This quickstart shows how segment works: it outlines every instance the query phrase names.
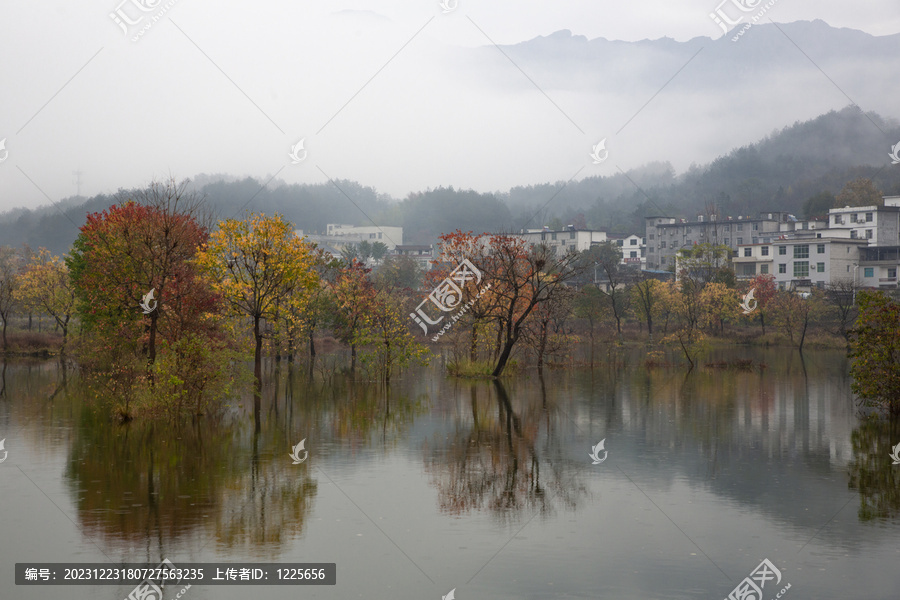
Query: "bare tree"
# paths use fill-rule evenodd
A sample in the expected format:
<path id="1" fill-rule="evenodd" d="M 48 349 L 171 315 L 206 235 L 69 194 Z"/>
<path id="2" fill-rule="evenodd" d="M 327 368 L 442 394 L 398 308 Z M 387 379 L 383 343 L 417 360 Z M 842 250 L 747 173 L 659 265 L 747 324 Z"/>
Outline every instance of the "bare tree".
<path id="1" fill-rule="evenodd" d="M 826 286 L 826 301 L 832 308 L 832 313 L 836 316 L 837 332 L 844 338 L 849 349 L 851 340 L 851 329 L 856 320 L 858 314 L 855 297 L 859 287 L 853 279 L 836 279 Z"/>

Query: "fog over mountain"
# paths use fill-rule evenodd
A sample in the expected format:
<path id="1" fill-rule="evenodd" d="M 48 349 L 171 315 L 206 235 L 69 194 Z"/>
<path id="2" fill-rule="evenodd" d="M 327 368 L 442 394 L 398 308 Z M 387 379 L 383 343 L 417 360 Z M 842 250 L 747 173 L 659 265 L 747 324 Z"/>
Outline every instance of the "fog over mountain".
<path id="1" fill-rule="evenodd" d="M 387 3 L 376 8 L 357 2 L 272 4 L 273 11 L 253 12 L 229 0 L 210 8 L 179 1 L 135 43 L 104 13 L 83 12 L 60 0 L 49 0 L 37 7 L 16 4 L 5 9 L 7 61 L 0 62 L 0 78 L 13 93 L 2 95 L 0 134 L 10 155 L 0 166 L 0 209 L 48 206 L 81 190 L 84 197 L 142 185 L 154 179 L 211 173 L 316 186 L 331 179 L 355 181 L 398 200 L 412 192 L 449 186 L 488 194 L 548 182 L 608 178 L 655 163 L 669 164 L 677 176 L 783 128 L 855 104 L 863 112 L 897 119 L 899 33 L 880 35 L 827 24 L 819 15 L 862 26 L 880 34 L 899 21 L 895 4 L 876 2 L 855 13 L 842 3 L 779 4 L 735 42 L 708 18 L 713 5 L 702 0 L 627 6 L 562 1 L 551 10 L 500 2 L 487 6 L 463 2 L 446 15 L 437 4 Z M 886 166 L 889 147 L 897 142 L 883 126 L 867 120 L 858 125 L 871 130 L 873 146 L 847 158 L 859 165 Z M 603 139 L 609 159 L 596 165 L 588 154 Z M 837 140 L 822 138 L 817 142 L 834 154 L 849 152 Z M 637 31 L 672 31 L 671 37 L 639 40 Z M 304 161 L 294 164 L 288 153 L 303 139 Z"/>

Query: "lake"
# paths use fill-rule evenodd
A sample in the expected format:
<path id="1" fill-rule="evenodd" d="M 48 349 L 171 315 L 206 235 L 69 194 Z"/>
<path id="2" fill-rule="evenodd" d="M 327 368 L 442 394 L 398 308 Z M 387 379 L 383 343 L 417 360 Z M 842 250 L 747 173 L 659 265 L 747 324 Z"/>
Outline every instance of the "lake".
<path id="1" fill-rule="evenodd" d="M 497 383 L 445 377 L 441 358 L 430 367 L 403 374 L 387 388 L 373 382 L 350 382 L 323 363 L 310 375 L 302 366 L 270 365 L 259 431 L 254 428 L 252 403 L 236 402 L 220 414 L 176 427 L 164 422 L 114 423 L 89 401 L 76 373 L 64 374 L 54 362 L 10 361 L 1 368 L 0 435 L 8 455 L 0 465 L 0 599 L 124 599 L 134 585 L 15 586 L 14 563 L 204 563 L 336 563 L 336 586 L 191 586 L 182 599 L 358 598 L 438 600 L 454 589 L 454 599 L 724 599 L 766 559 L 773 567 L 758 577 L 765 598 L 797 598 L 900 598 L 900 465 L 892 465 L 889 448 L 900 441 L 900 430 L 861 420 L 851 395 L 847 360 L 842 352 L 736 348 L 719 352 L 709 360 L 754 359 L 750 370 L 699 367 L 689 374 L 682 368 L 644 368 L 642 352 L 597 353 L 595 367 L 579 363 L 566 369 L 523 370 Z M 299 465 L 289 454 L 303 439 Z M 173 599 L 183 588 L 168 586 L 164 598 Z"/>

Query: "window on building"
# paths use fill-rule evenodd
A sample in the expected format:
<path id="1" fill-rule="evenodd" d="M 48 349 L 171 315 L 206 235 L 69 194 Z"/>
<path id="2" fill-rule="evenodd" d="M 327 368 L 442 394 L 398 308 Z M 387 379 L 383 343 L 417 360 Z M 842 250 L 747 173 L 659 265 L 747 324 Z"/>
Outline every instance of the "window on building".
<path id="1" fill-rule="evenodd" d="M 654 233 L 650 233 L 649 235 L 649 239 L 652 240 L 656 239 L 655 238 L 655 234 Z"/>
<path id="2" fill-rule="evenodd" d="M 631 239 L 630 241 L 630 245 L 637 245 L 637 240 L 635 239 Z"/>
<path id="3" fill-rule="evenodd" d="M 764 264 L 760 265 L 760 273 L 763 274 L 768 274 L 769 272 L 769 265 L 767 264 Z"/>
<path id="4" fill-rule="evenodd" d="M 743 224 L 738 224 L 737 227 L 737 231 L 743 231 Z"/>
<path id="5" fill-rule="evenodd" d="M 817 244 L 817 253 L 820 254 L 824 254 L 825 252 L 825 244 Z"/>
<path id="6" fill-rule="evenodd" d="M 552 233 L 551 236 L 551 240 L 555 240 L 557 239 L 557 235 L 556 233 Z"/>
<path id="7" fill-rule="evenodd" d="M 870 278 L 869 277 L 874 277 L 874 268 L 872 267 L 865 267 L 864 270 L 864 277 Z"/>
<path id="8" fill-rule="evenodd" d="M 630 258 L 637 258 L 637 251 L 630 251 Z"/>
<path id="9" fill-rule="evenodd" d="M 767 244 L 771 243 L 771 238 L 769 237 L 764 237 L 763 239 L 763 243 Z"/>
<path id="10" fill-rule="evenodd" d="M 576 246 L 573 244 L 569 246 L 569 252 L 575 252 L 576 250 Z"/>
<path id="11" fill-rule="evenodd" d="M 616 245 L 619 247 L 623 247 L 623 239 L 622 241 L 621 239 L 616 241 Z"/>
<path id="12" fill-rule="evenodd" d="M 807 278 L 809 275 L 809 261 L 795 261 L 793 264 L 793 276 L 796 278 Z"/>
<path id="13" fill-rule="evenodd" d="M 818 262 L 816 268 L 816 272 L 820 273 L 824 273 L 825 271 L 825 264 L 822 262 Z"/>
<path id="14" fill-rule="evenodd" d="M 852 223 L 856 223 L 857 221 L 857 214 L 854 213 L 850 215 L 850 222 Z"/>
<path id="15" fill-rule="evenodd" d="M 738 245 L 742 245 L 743 243 L 743 239 L 742 237 L 738 237 L 737 239 L 737 243 Z"/>
<path id="16" fill-rule="evenodd" d="M 786 263 L 782 263 L 778 265 L 778 272 L 782 274 L 786 273 Z"/>
<path id="17" fill-rule="evenodd" d="M 758 231 L 758 223 L 753 223 L 752 226 L 752 230 L 754 231 Z"/>
<path id="18" fill-rule="evenodd" d="M 649 250 L 649 253 L 653 253 L 655 252 L 655 248 L 652 246 L 650 246 L 648 250 Z"/>
<path id="19" fill-rule="evenodd" d="M 767 246 L 762 246 L 761 249 L 761 256 L 769 256 L 769 247 Z"/>
<path id="20" fill-rule="evenodd" d="M 663 250 L 664 249 L 666 248 L 666 241 L 662 241 L 660 242 L 660 246 Z"/>
<path id="21" fill-rule="evenodd" d="M 746 248 L 744 248 L 744 257 L 752 257 L 752 248 L 748 247 Z"/>
<path id="22" fill-rule="evenodd" d="M 841 215 L 834 215 L 834 224 L 843 224 L 843 220 Z"/>
<path id="23" fill-rule="evenodd" d="M 752 237 L 751 239 L 751 243 L 754 244 L 758 244 L 758 242 L 759 242 L 757 237 Z"/>
<path id="24" fill-rule="evenodd" d="M 802 258 L 809 258 L 809 245 L 795 245 L 793 248 L 793 256 L 795 259 Z"/>
<path id="25" fill-rule="evenodd" d="M 850 234 L 851 239 L 856 239 L 858 238 L 856 230 L 851 230 L 851 236 Z"/>
<path id="26" fill-rule="evenodd" d="M 781 255 L 786 255 L 786 246 L 779 246 L 778 249 L 778 254 Z"/>
<path id="27" fill-rule="evenodd" d="M 731 227 L 730 224 L 726 224 L 724 227 L 724 231 L 729 232 L 731 231 Z"/>
<path id="28" fill-rule="evenodd" d="M 693 233 L 692 232 L 692 228 L 691 227 L 687 227 L 686 229 L 686 233 L 689 234 Z"/>
<path id="29" fill-rule="evenodd" d="M 866 229 L 865 232 L 865 238 L 868 239 L 872 239 L 873 237 L 873 230 L 871 229 Z"/>
<path id="30" fill-rule="evenodd" d="M 576 237 L 576 233 L 573 231 L 572 230 L 569 234 L 569 239 L 575 239 Z"/>
<path id="31" fill-rule="evenodd" d="M 730 246 L 730 238 L 724 238 L 724 244 Z"/>
<path id="32" fill-rule="evenodd" d="M 896 278 L 897 276 L 897 269 L 895 268 L 888 268 L 887 270 L 887 274 L 888 278 Z"/>
<path id="33" fill-rule="evenodd" d="M 676 235 L 675 234 L 675 230 L 674 229 L 670 229 L 669 231 L 669 235 L 672 236 Z"/>

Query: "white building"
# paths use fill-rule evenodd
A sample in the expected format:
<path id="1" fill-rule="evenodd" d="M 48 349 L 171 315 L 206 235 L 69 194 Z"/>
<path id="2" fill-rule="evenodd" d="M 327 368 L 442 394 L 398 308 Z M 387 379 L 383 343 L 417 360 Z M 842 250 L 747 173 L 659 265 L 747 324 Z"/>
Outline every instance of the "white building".
<path id="1" fill-rule="evenodd" d="M 531 245 L 542 244 L 554 249 L 556 255 L 561 256 L 571 251 L 576 251 L 580 252 L 588 249 L 593 246 L 607 241 L 607 232 L 591 230 L 576 230 L 572 228 L 559 231 L 552 231 L 545 229 L 528 229 L 518 235 Z"/>
<path id="2" fill-rule="evenodd" d="M 381 226 L 357 226 L 341 224 L 327 224 L 326 233 L 326 238 L 343 238 L 352 243 L 359 243 L 363 241 L 367 241 L 371 243 L 377 242 L 381 242 L 388 246 L 388 250 L 392 250 L 399 245 L 403 245 L 403 227 Z"/>
<path id="3" fill-rule="evenodd" d="M 875 206 L 849 207 L 830 209 L 828 216 L 828 228 L 834 230 L 848 230 L 852 239 L 864 239 L 871 245 L 887 246 L 900 245 L 900 197 L 884 197 L 884 206 Z"/>
<path id="4" fill-rule="evenodd" d="M 646 266 L 646 258 L 645 254 L 646 248 L 646 239 L 634 234 L 626 236 L 614 235 L 607 236 L 610 241 L 615 241 L 616 245 L 622 253 L 623 257 L 621 263 L 625 265 L 640 267 L 643 271 Z"/>
<path id="5" fill-rule="evenodd" d="M 822 288 L 839 279 L 853 279 L 855 266 L 859 264 L 860 248 L 866 247 L 866 240 L 854 239 L 846 235 L 833 236 L 830 231 L 811 231 L 796 234 L 789 238 L 785 236 L 767 243 L 741 245 L 732 259 L 737 277 L 746 279 L 761 274 L 772 274 L 779 289 L 807 289 L 814 286 Z"/>

